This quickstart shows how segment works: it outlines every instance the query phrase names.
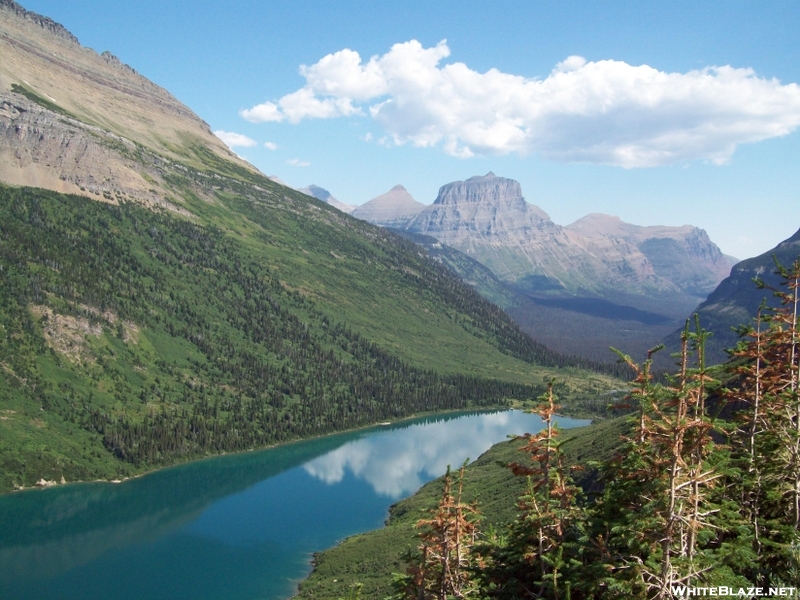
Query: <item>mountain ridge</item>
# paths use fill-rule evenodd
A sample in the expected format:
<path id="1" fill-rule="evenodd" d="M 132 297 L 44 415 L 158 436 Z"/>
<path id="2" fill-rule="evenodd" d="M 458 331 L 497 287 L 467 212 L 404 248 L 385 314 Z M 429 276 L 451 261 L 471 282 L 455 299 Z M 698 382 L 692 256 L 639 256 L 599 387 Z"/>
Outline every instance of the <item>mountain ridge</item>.
<path id="1" fill-rule="evenodd" d="M 211 131 L 208 125 L 167 91 L 148 80 L 107 52 L 101 54 L 80 45 L 76 37 L 48 18 L 26 10 L 10 0 L 4 0 L 0 7 L 0 50 L 4 58 L 0 65 L 0 152 L 4 157 L 0 170 L 1 180 L 18 185 L 41 185 L 59 191 L 116 202 L 117 197 L 174 207 L 168 198 L 177 192 L 164 177 L 164 173 L 180 163 L 202 172 L 221 168 L 234 178 L 247 179 L 257 174 L 255 168 L 237 157 Z"/>
<path id="2" fill-rule="evenodd" d="M 722 362 L 729 358 L 725 350 L 734 347 L 740 338 L 736 331 L 739 327 L 751 325 L 762 302 L 768 307 L 776 308 L 780 305 L 770 289 L 781 289 L 782 279 L 776 271 L 775 261 L 787 268 L 800 258 L 800 228 L 796 233 L 780 243 L 774 248 L 758 256 L 741 261 L 734 265 L 729 276 L 724 279 L 694 311 L 699 319 L 701 327 L 713 333 L 706 343 L 706 354 L 710 362 Z M 682 328 L 676 330 L 664 339 L 666 350 L 659 353 L 664 356 L 658 360 L 666 366 L 667 362 L 666 358 L 670 353 L 679 351 Z M 768 289 L 761 289 L 754 283 L 755 279 L 762 280 Z"/>
<path id="3" fill-rule="evenodd" d="M 654 300 L 665 293 L 683 299 L 682 305 L 696 305 L 725 275 L 731 265 L 703 230 L 690 226 L 675 227 L 659 226 L 642 227 L 625 223 L 618 218 L 599 214 L 589 215 L 566 227 L 555 224 L 542 209 L 525 201 L 519 182 L 490 174 L 443 185 L 435 201 L 402 227 L 408 231 L 432 236 L 482 262 L 504 281 L 514 284 L 529 293 L 546 296 L 573 295 L 635 299 L 637 295 Z M 682 258 L 681 269 L 668 268 L 674 260 L 661 260 L 659 252 Z"/>
<path id="4" fill-rule="evenodd" d="M 427 206 L 414 202 L 414 215 L 398 215 L 394 218 L 354 211 L 353 216 L 401 231 L 424 247 L 429 255 L 451 268 L 485 297 L 500 304 L 525 331 L 556 350 L 610 363 L 616 358 L 608 350 L 609 344 L 635 355 L 644 353 L 683 321 L 730 271 L 731 257 L 724 256 L 703 230 L 693 226 L 640 226 L 624 222 L 617 216 L 592 213 L 566 226 L 556 225 L 542 209 L 525 201 L 519 183 L 490 173 L 443 185 L 434 203 Z"/>

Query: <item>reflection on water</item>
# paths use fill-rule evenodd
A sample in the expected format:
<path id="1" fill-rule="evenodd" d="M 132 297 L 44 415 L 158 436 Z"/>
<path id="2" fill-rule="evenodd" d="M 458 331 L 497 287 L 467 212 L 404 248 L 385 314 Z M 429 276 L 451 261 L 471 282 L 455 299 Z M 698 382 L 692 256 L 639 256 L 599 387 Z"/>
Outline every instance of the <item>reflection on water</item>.
<path id="1" fill-rule="evenodd" d="M 413 493 L 424 483 L 442 474 L 449 465 L 458 466 L 467 458 L 475 459 L 494 443 L 505 438 L 512 430 L 512 419 L 521 415 L 508 411 L 500 413 L 485 414 L 480 418 L 463 420 L 458 422 L 442 421 L 419 426 L 407 431 L 393 431 L 350 442 L 337 449 L 307 463 L 303 467 L 306 472 L 329 484 L 340 483 L 346 471 L 350 471 L 355 477 L 368 482 L 376 494 L 395 500 Z"/>
<path id="2" fill-rule="evenodd" d="M 355 533 L 381 526 L 391 502 L 416 491 L 422 484 L 442 474 L 448 465 L 460 465 L 467 457 L 474 459 L 508 434 L 539 430 L 541 421 L 535 416 L 510 411 L 423 419 L 402 425 L 336 435 L 252 453 L 216 458 L 167 469 L 121 484 L 79 484 L 0 497 L 0 598 L 110 598 L 286 598 L 309 570 L 309 555 Z M 581 424 L 564 419 L 562 426 Z"/>

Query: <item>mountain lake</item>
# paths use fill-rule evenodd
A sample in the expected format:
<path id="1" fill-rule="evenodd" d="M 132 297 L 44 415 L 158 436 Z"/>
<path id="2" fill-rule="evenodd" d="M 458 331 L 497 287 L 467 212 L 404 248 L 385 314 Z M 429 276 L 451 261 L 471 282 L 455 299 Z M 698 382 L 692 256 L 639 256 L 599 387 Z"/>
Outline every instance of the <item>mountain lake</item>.
<path id="1" fill-rule="evenodd" d="M 416 492 L 423 484 L 443 474 L 448 466 L 459 467 L 467 457 L 473 460 L 509 435 L 540 431 L 541 418 L 515 410 L 432 416 L 307 440 L 258 451 L 201 460 L 161 470 L 121 483 L 80 483 L 0 495 L 0 598 L 50 600 L 234 599 L 265 600 L 290 598 L 310 570 L 313 553 L 333 546 L 346 537 L 383 526 L 391 504 Z M 561 428 L 585 425 L 588 421 L 559 418 Z"/>

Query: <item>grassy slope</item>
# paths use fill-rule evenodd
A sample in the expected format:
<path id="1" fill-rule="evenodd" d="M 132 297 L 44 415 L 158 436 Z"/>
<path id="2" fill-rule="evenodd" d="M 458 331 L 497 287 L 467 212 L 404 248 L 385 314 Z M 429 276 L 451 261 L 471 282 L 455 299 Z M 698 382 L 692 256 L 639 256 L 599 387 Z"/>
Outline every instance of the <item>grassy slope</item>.
<path id="1" fill-rule="evenodd" d="M 97 185 L 92 194 L 111 203 L 135 200 L 119 207 L 41 191 L 0 189 L 0 264 L 3 280 L 0 302 L 0 492 L 36 482 L 118 477 L 208 453 L 245 449 L 413 413 L 530 396 L 542 382 L 558 373 L 562 396 L 589 397 L 618 386 L 610 377 L 580 370 L 581 361 L 567 360 L 530 341 L 498 308 L 485 302 L 445 269 L 423 256 L 413 244 L 270 180 L 234 156 L 188 109 L 126 68 L 113 65 L 74 44 L 39 37 L 35 26 L 14 32 L 49 51 L 8 60 L 9 79 L 34 83 L 16 85 L 9 96 L 25 97 L 51 116 L 54 130 L 80 131 L 89 144 L 97 144 L 122 179 L 141 177 L 152 189 Z M 49 52 L 51 42 L 88 76 L 59 68 Z M 71 90 L 64 106 L 45 99 L 50 88 Z M 76 158 L 75 177 L 92 180 L 93 166 Z M 134 203 L 142 200 L 175 208 L 174 212 L 150 211 Z M 150 91 L 130 96 L 131 85 Z M 92 109 L 77 111 L 90 98 Z M 55 166 L 50 175 L 64 178 Z"/>
<path id="2" fill-rule="evenodd" d="M 425 485 L 413 496 L 399 502 L 390 509 L 390 517 L 385 528 L 346 539 L 338 546 L 315 556 L 315 569 L 307 580 L 301 583 L 298 597 L 318 600 L 335 599 L 346 596 L 349 587 L 357 582 L 363 584 L 362 594 L 363 598 L 381 598 L 390 593 L 391 573 L 404 571 L 403 553 L 416 546 L 414 525 L 436 506 L 440 498 L 442 482 L 441 477 Z M 483 517 L 482 528 L 499 527 L 514 520 L 516 500 L 523 490 L 525 480 L 515 476 L 503 465 L 509 462 L 525 460 L 518 450 L 520 442 L 511 441 L 496 445 L 467 467 L 464 499 L 468 502 L 477 498 Z M 563 448 L 572 463 L 582 464 L 589 460 L 602 460 L 611 457 L 625 427 L 625 418 L 619 418 L 567 432 Z M 587 473 L 583 475 L 588 479 L 592 474 Z"/>

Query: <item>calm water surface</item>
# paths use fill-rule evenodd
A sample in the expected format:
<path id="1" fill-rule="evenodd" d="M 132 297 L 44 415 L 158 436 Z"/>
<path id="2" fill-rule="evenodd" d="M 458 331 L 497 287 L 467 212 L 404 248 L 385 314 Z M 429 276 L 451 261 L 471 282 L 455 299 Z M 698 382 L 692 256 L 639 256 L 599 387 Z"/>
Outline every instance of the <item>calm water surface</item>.
<path id="1" fill-rule="evenodd" d="M 539 431 L 542 423 L 537 416 L 510 411 L 493 413 L 452 414 L 301 442 L 258 452 L 214 458 L 163 470 L 120 484 L 92 483 L 25 492 L 0 497 L 0 598 L 50 600 L 239 599 L 266 600 L 289 598 L 310 570 L 311 553 L 333 546 L 345 537 L 382 526 L 389 506 L 443 473 L 448 465 L 460 465 L 467 457 L 474 459 L 509 434 Z M 560 419 L 561 427 L 581 425 L 588 422 Z"/>

